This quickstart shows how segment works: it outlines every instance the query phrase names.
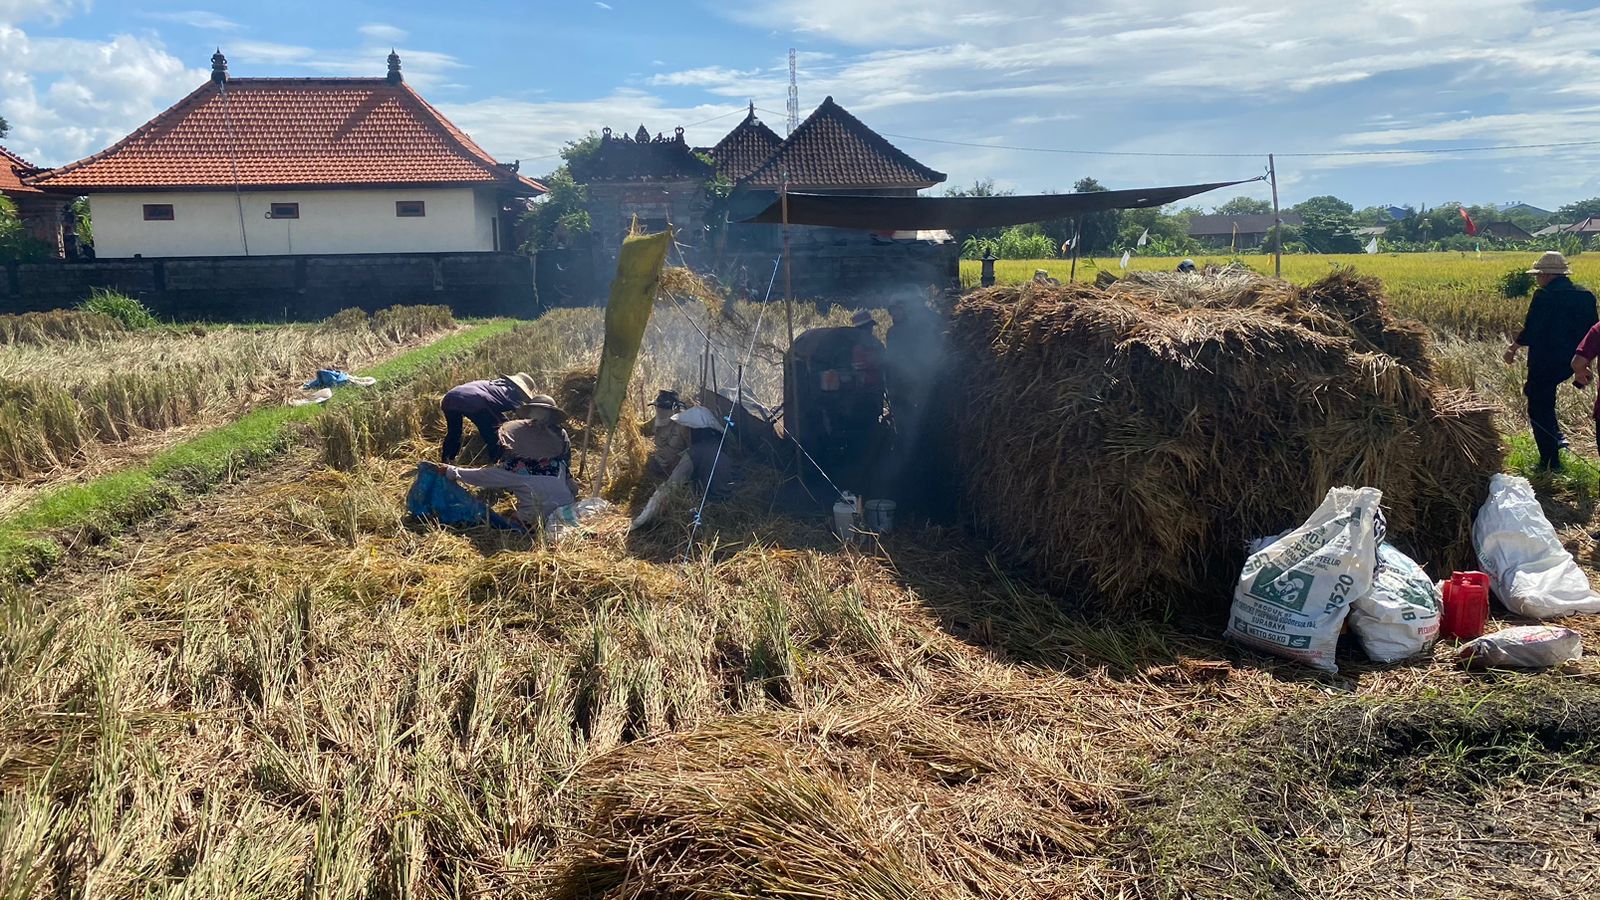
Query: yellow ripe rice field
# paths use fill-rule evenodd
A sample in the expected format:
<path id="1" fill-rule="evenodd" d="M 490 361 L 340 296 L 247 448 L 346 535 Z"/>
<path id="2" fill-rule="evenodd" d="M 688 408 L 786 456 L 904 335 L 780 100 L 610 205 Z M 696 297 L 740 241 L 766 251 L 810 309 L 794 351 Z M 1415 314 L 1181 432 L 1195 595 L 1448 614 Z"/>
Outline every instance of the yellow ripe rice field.
<path id="1" fill-rule="evenodd" d="M 1467 337 L 1497 338 L 1519 328 L 1527 300 L 1503 298 L 1497 284 L 1502 276 L 1515 269 L 1526 269 L 1536 257 L 1525 252 L 1486 252 L 1481 254 L 1440 252 L 1318 255 L 1296 254 L 1283 256 L 1283 277 L 1304 285 L 1344 266 L 1379 277 L 1396 312 L 1423 321 L 1435 329 Z M 997 281 L 1016 282 L 1032 278 L 1036 269 L 1046 269 L 1052 277 L 1065 281 L 1072 267 L 1069 259 L 1001 260 L 996 263 Z M 1268 275 L 1274 271 L 1271 255 L 1233 255 L 1224 250 L 1192 257 L 1199 266 L 1223 266 L 1236 261 Z M 1092 282 L 1102 272 L 1122 274 L 1118 256 L 1079 259 L 1076 272 L 1077 281 Z M 1574 279 L 1581 284 L 1600 285 L 1600 254 L 1584 254 L 1571 258 Z M 1182 257 L 1132 257 L 1130 271 L 1172 271 Z M 964 289 L 978 285 L 982 265 L 978 260 L 962 260 L 961 279 Z"/>

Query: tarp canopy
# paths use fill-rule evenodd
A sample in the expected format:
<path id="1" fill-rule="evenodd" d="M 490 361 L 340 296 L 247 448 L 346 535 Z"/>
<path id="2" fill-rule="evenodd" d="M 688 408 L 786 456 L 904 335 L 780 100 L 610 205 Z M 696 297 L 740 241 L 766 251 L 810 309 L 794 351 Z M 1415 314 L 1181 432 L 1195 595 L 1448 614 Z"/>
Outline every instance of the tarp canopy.
<path id="1" fill-rule="evenodd" d="M 1257 178 L 1228 182 L 1063 194 L 982 197 L 891 197 L 801 193 L 788 193 L 788 221 L 792 224 L 827 226 L 875 231 L 945 230 L 961 231 L 1045 221 L 1114 209 L 1157 207 L 1213 190 L 1262 179 Z M 739 220 L 748 223 L 783 223 L 782 198 L 777 199 L 756 215 Z"/>

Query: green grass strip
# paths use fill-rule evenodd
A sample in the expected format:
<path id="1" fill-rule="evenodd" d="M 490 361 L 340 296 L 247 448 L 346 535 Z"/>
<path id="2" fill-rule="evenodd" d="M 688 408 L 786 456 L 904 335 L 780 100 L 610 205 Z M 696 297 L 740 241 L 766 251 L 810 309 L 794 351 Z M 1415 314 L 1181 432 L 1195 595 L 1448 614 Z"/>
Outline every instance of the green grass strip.
<path id="1" fill-rule="evenodd" d="M 105 538 L 211 487 L 234 479 L 238 473 L 257 469 L 287 448 L 293 433 L 291 426 L 360 394 L 360 389 L 352 388 L 337 392 L 326 405 L 264 407 L 164 451 L 141 466 L 47 491 L 0 523 L 0 583 L 26 582 L 40 577 L 60 560 L 68 547 Z M 496 319 L 469 328 L 365 370 L 382 383 L 404 383 L 424 370 L 515 328 L 518 320 Z"/>

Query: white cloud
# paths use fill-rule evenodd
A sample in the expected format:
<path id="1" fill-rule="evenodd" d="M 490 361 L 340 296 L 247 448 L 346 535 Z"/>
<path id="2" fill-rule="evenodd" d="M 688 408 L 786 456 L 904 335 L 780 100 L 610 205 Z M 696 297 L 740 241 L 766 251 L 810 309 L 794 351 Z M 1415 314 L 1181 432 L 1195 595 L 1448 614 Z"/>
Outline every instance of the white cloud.
<path id="1" fill-rule="evenodd" d="M 12 149 L 38 164 L 53 165 L 68 162 L 104 148 L 204 82 L 207 70 L 190 69 L 153 39 L 121 35 L 102 41 L 52 37 L 36 38 L 16 27 L 0 24 L 0 112 L 14 128 L 7 142 Z"/>
<path id="2" fill-rule="evenodd" d="M 201 30 L 214 31 L 235 31 L 242 27 L 239 23 L 213 12 L 201 10 L 189 10 L 185 11 L 149 13 L 148 18 L 174 23 Z"/>
<path id="3" fill-rule="evenodd" d="M 601 2 L 601 0 L 595 0 L 594 6 L 602 10 L 611 10 L 612 6 L 605 2 Z"/>
<path id="4" fill-rule="evenodd" d="M 471 102 L 438 104 L 444 114 L 499 160 L 524 160 L 523 173 L 537 176 L 557 167 L 561 161 L 555 157 L 565 142 L 608 127 L 619 133 L 631 133 L 642 123 L 649 132 L 669 134 L 674 128 L 730 112 L 729 104 L 716 102 L 685 106 L 669 105 L 659 98 L 640 90 L 620 89 L 605 96 L 582 100 L 536 101 L 494 98 Z M 696 146 L 714 144 L 731 126 L 728 118 L 686 131 L 686 139 Z"/>
<path id="5" fill-rule="evenodd" d="M 379 23 L 371 23 L 360 26 L 357 30 L 359 34 L 370 42 L 397 44 L 407 39 L 409 33 L 398 27 L 392 25 Z"/>

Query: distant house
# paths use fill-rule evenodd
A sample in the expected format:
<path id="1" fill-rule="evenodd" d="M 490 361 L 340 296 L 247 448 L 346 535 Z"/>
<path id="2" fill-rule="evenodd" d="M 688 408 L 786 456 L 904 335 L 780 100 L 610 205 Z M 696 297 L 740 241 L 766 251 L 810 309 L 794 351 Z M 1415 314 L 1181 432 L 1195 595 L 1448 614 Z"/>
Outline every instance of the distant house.
<path id="1" fill-rule="evenodd" d="M 1552 216 L 1553 212 L 1522 202 L 1511 202 L 1513 203 L 1500 204 L 1495 207 L 1500 213 L 1507 215 L 1522 215 L 1542 219 L 1547 219 Z"/>
<path id="2" fill-rule="evenodd" d="M 98 258 L 193 257 L 368 253 L 483 252 L 510 249 L 517 200 L 545 193 L 543 186 L 493 158 L 403 82 L 399 56 L 391 53 L 384 78 L 232 78 L 221 51 L 213 56 L 210 80 L 118 143 L 86 159 L 28 177 L 24 184 L 57 196 L 89 196 Z"/>
<path id="3" fill-rule="evenodd" d="M 1374 226 L 1355 229 L 1353 233 L 1357 238 L 1365 238 L 1380 237 L 1386 234 L 1389 229 L 1385 226 Z"/>
<path id="4" fill-rule="evenodd" d="M 1482 223 L 1478 224 L 1478 233 L 1485 237 L 1507 241 L 1524 241 L 1533 239 L 1533 235 L 1513 222 L 1504 221 Z"/>
<path id="5" fill-rule="evenodd" d="M 1274 215 L 1266 214 L 1225 215 L 1221 214 L 1192 216 L 1189 221 L 1188 236 L 1207 246 L 1243 248 L 1258 246 L 1265 241 L 1274 225 Z M 1290 212 L 1283 212 L 1280 217 L 1285 226 L 1298 226 L 1304 223 L 1300 215 Z"/>
<path id="6" fill-rule="evenodd" d="M 72 198 L 48 194 L 36 187 L 23 183 L 23 178 L 41 170 L 0 145 L 0 193 L 13 203 L 21 220 L 29 235 L 44 244 L 54 256 L 61 256 L 66 252 L 69 230 L 66 226 Z"/>
<path id="7" fill-rule="evenodd" d="M 1574 223 L 1564 229 L 1562 233 L 1578 235 L 1586 239 L 1593 235 L 1600 234 L 1600 217 L 1589 217 Z"/>
<path id="8" fill-rule="evenodd" d="M 1390 206 L 1383 209 L 1392 220 L 1399 221 L 1406 219 L 1412 214 L 1412 210 L 1405 207 L 1395 206 Z"/>
<path id="9" fill-rule="evenodd" d="M 573 178 L 588 185 L 590 219 L 598 272 L 608 270 L 632 221 L 652 230 L 671 222 L 688 262 L 721 273 L 751 294 L 772 283 L 772 260 L 782 245 L 781 226 L 737 223 L 743 215 L 760 211 L 776 199 L 783 188 L 797 192 L 913 196 L 944 181 L 946 177 L 897 148 L 829 97 L 785 139 L 759 120 L 752 104 L 745 119 L 713 146 L 696 149 L 686 143 L 680 128 L 670 137 L 651 134 L 642 126 L 631 136 L 606 129 L 594 154 L 573 163 Z M 877 282 L 930 283 L 954 276 L 956 250 L 946 234 L 899 235 L 797 225 L 789 230 L 796 294 L 819 297 L 871 290 Z M 724 182 L 730 196 L 715 203 L 705 188 L 713 181 Z"/>
<path id="10" fill-rule="evenodd" d="M 1557 224 L 1553 223 L 1551 224 L 1532 232 L 1532 237 L 1545 237 L 1561 233 L 1571 227 L 1571 223 L 1563 224 Z"/>

